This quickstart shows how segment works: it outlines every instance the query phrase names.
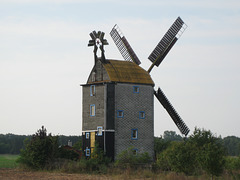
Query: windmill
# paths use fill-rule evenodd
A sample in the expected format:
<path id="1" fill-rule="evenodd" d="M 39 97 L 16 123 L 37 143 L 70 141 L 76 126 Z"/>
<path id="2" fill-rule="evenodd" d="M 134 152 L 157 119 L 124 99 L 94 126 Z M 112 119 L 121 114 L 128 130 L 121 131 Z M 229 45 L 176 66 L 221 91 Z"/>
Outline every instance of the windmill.
<path id="1" fill-rule="evenodd" d="M 178 17 L 162 38 L 155 48 L 149 56 L 148 58 L 152 63 L 147 72 L 150 73 L 154 66 L 158 67 L 169 52 L 176 42 L 180 37 L 187 27 L 187 26 L 180 17 Z M 126 38 L 123 34 L 120 29 L 116 24 L 111 31 L 110 34 L 113 40 L 120 52 L 123 57 L 126 61 L 130 61 L 135 63 L 138 65 L 142 64 L 141 63 L 137 56 L 131 47 Z M 180 131 L 183 135 L 187 136 L 190 130 L 189 129 L 180 116 L 174 108 L 163 92 L 159 87 L 156 91 L 154 89 L 154 94 L 158 100 L 166 110 Z"/>
<path id="2" fill-rule="evenodd" d="M 147 59 L 153 63 L 147 71 L 140 66 L 141 62 L 131 47 L 125 36 L 122 33 L 117 25 L 114 26 L 110 33 L 124 60 L 106 59 L 104 53 L 104 45 L 108 45 L 107 41 L 104 37 L 105 33 L 100 31 L 90 33 L 91 40 L 89 40 L 88 46 L 94 46 L 94 65 L 85 84 L 82 84 L 82 134 L 83 144 L 82 148 L 85 156 L 90 157 L 95 148 L 96 142 L 99 148 L 101 148 L 105 154 L 113 160 L 117 159 L 120 153 L 130 147 L 134 148 L 134 154 L 139 153 L 147 152 L 153 160 L 154 156 L 154 95 L 166 110 L 182 134 L 187 136 L 189 129 L 176 111 L 160 88 L 154 90 L 155 84 L 149 74 L 154 66 L 158 67 L 186 28 L 185 24 L 179 16 Z M 97 56 L 97 50 L 101 50 L 101 57 Z"/>

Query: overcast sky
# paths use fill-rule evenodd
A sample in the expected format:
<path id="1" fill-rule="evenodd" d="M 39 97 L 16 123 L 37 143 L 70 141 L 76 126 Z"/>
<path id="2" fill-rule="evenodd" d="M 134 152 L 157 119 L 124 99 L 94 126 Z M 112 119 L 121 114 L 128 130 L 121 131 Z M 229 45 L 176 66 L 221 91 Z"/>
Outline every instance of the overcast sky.
<path id="1" fill-rule="evenodd" d="M 123 59 L 109 34 L 113 26 L 117 23 L 142 63 L 141 67 L 148 69 L 151 63 L 147 58 L 165 33 L 178 16 L 189 26 L 159 67 L 154 67 L 151 74 L 155 84 L 155 89 L 160 86 L 168 98 L 190 129 L 192 134 L 194 127 L 204 128 L 211 131 L 218 136 L 223 137 L 233 135 L 240 137 L 240 94 L 240 0 L 234 0 L 180 0 L 170 0 L 166 1 L 160 0 L 123 0 L 119 1 L 107 0 L 0 0 L 0 133 L 33 134 L 44 125 L 51 134 L 81 135 L 82 125 L 82 90 L 80 84 L 85 84 L 94 63 L 92 47 L 87 47 L 90 32 L 99 30 L 106 33 L 105 37 L 109 43 L 105 48 L 106 58 L 117 59 Z M 155 98 L 155 136 L 162 135 L 165 130 L 179 131 L 160 103 Z"/>

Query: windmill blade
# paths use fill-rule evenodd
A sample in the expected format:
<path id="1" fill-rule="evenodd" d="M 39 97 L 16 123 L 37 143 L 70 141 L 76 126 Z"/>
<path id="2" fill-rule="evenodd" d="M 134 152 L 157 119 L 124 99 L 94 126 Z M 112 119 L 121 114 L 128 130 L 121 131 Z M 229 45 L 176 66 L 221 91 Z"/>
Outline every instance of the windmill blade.
<path id="1" fill-rule="evenodd" d="M 121 54 L 125 60 L 135 62 L 137 65 L 141 64 L 141 63 L 137 56 L 133 50 L 125 37 L 122 33 L 117 25 L 115 25 L 111 31 L 110 34 L 114 42 L 118 48 Z"/>
<path id="2" fill-rule="evenodd" d="M 157 91 L 154 91 L 154 95 L 155 95 L 162 105 L 166 110 L 173 120 L 176 125 L 180 131 L 180 132 L 186 136 L 189 132 L 190 131 L 186 124 L 184 122 L 174 108 L 160 88 L 159 87 Z"/>
<path id="3" fill-rule="evenodd" d="M 150 67 L 148 71 L 149 73 L 155 64 L 158 67 L 162 61 L 179 38 L 187 27 L 186 25 L 180 17 L 178 17 L 169 29 L 165 34 L 156 47 L 153 51 L 149 56 L 148 59 L 153 63 L 151 67 Z"/>

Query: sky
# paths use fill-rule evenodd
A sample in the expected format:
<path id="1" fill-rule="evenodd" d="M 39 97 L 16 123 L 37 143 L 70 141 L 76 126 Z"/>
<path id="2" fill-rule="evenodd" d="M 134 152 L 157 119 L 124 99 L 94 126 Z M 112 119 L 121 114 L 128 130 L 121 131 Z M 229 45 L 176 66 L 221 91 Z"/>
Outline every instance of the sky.
<path id="1" fill-rule="evenodd" d="M 155 89 L 160 87 L 190 129 L 189 135 L 193 133 L 195 127 L 210 130 L 214 135 L 224 137 L 233 135 L 240 137 L 240 107 L 240 19 L 240 0 L 200 0 L 170 0 L 166 1 L 160 0 L 123 0 L 119 1 L 107 0 L 0 0 L 0 134 L 12 133 L 22 135 L 28 135 L 33 134 L 44 125 L 49 133 L 56 135 L 81 135 L 82 125 L 82 88 L 79 84 L 85 84 L 94 64 L 93 47 L 86 47 L 90 38 L 89 33 L 94 30 L 106 32 L 105 37 L 110 44 L 104 48 L 106 58 L 123 60 L 109 33 L 116 23 L 128 40 L 141 62 L 140 66 L 147 70 L 152 63 L 147 59 L 149 55 L 178 16 L 187 24 L 187 28 L 170 52 L 159 67 L 154 67 L 151 72 L 151 76 L 155 83 Z M 180 132 L 175 125 L 165 110 L 155 97 L 154 106 L 154 136 L 160 136 L 167 130 Z"/>

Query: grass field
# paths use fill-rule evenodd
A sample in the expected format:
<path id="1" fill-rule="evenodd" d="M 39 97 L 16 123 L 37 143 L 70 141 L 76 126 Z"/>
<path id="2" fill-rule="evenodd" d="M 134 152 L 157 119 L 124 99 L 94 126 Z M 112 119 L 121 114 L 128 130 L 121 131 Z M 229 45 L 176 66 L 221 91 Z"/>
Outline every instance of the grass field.
<path id="1" fill-rule="evenodd" d="M 2 154 L 0 154 L 0 155 L 0 168 L 16 168 L 17 166 L 16 159 L 20 156 L 18 155 Z"/>
<path id="2" fill-rule="evenodd" d="M 68 173 L 60 170 L 54 171 L 31 171 L 22 169 L 17 166 L 16 159 L 20 156 L 18 155 L 0 154 L 0 180 L 17 179 L 27 179 L 25 180 L 32 179 L 86 179 L 90 180 L 95 179 L 134 179 L 151 179 L 170 180 L 174 179 L 183 180 L 201 180 L 210 179 L 210 176 L 206 174 L 203 174 L 199 176 L 187 176 L 183 174 L 179 173 L 171 172 L 157 172 L 155 173 L 150 170 L 144 169 L 140 170 L 122 169 L 109 169 L 106 174 L 97 174 L 91 173 L 87 174 L 83 173 Z M 215 178 L 219 180 L 228 179 L 240 179 L 240 170 L 235 172 L 224 172 L 221 177 Z"/>

